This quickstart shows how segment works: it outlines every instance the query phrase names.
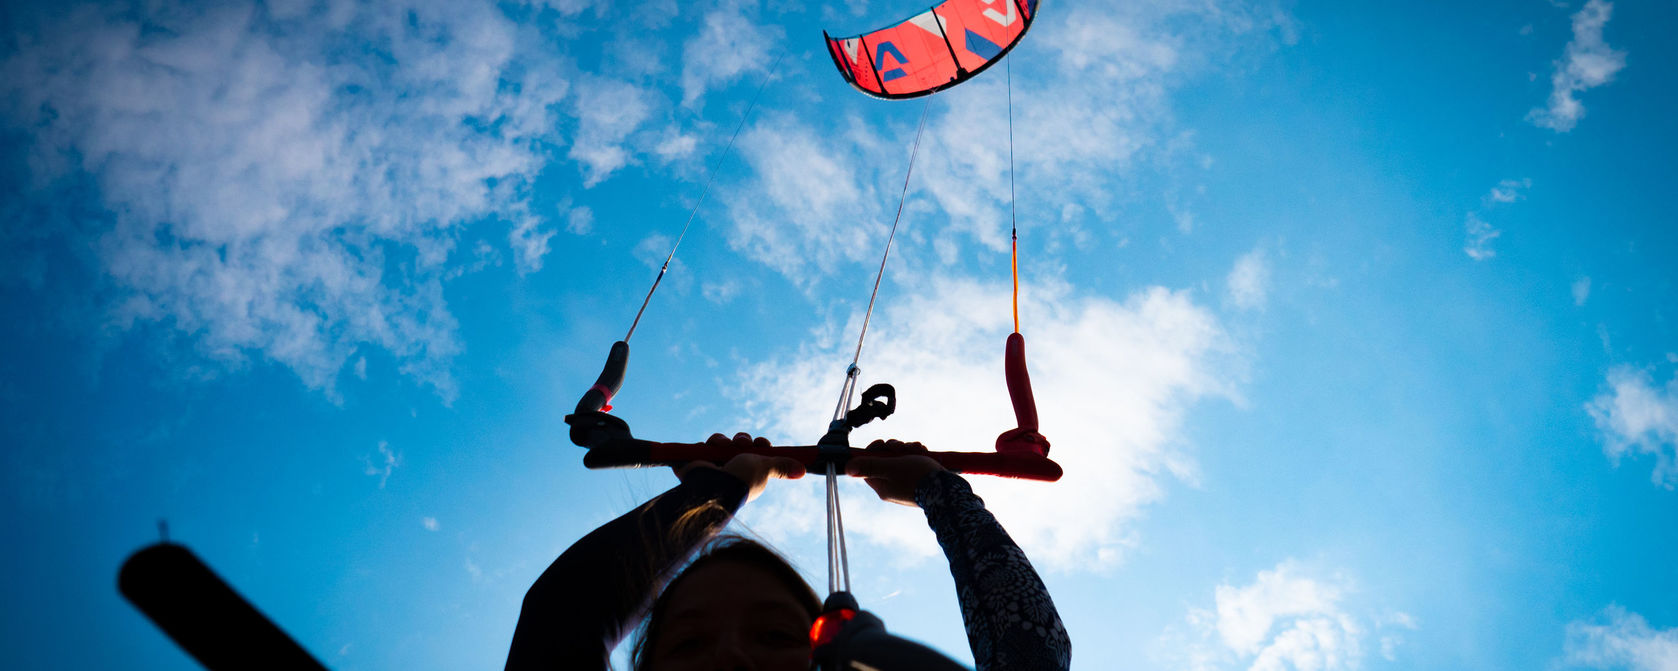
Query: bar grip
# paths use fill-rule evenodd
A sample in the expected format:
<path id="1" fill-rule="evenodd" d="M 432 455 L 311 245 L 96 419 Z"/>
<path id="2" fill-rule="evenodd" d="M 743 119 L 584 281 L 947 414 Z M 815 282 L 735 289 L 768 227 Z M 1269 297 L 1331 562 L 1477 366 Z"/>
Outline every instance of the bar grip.
<path id="1" fill-rule="evenodd" d="M 591 469 L 630 468 L 680 465 L 691 461 L 707 461 L 720 465 L 737 454 L 748 453 L 779 457 L 790 457 L 810 468 L 821 462 L 821 450 L 815 446 L 774 446 L 764 449 L 756 448 L 736 449 L 731 446 L 714 446 L 704 443 L 663 443 L 633 439 L 619 439 L 604 442 L 589 448 L 584 458 L 584 465 Z M 864 457 L 925 456 L 932 458 L 950 471 L 967 474 L 997 476 L 1040 481 L 1058 481 L 1064 473 L 1058 464 L 1045 456 L 1028 452 L 929 452 L 897 453 L 848 448 L 844 458 Z"/>
<path id="2" fill-rule="evenodd" d="M 314 669 L 325 671 L 323 666 L 182 545 L 165 542 L 142 548 L 123 563 L 118 576 L 119 591 L 183 649 L 211 671 L 259 668 Z"/>
<path id="3" fill-rule="evenodd" d="M 612 346 L 602 371 L 594 385 L 582 396 L 575 409 L 575 413 L 596 412 L 609 408 L 610 399 L 619 391 L 625 378 L 629 348 L 626 341 L 617 341 Z"/>
<path id="4" fill-rule="evenodd" d="M 1016 418 L 1018 428 L 1035 433 L 1039 427 L 1035 403 L 1025 359 L 1025 345 L 1023 336 L 1016 331 L 1008 336 L 1005 348 L 1005 371 L 1006 383 Z"/>

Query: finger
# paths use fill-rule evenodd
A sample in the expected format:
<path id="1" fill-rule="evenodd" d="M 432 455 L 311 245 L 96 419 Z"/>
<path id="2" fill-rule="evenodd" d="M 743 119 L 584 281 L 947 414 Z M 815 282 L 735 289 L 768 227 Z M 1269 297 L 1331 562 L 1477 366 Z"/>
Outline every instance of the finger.
<path id="1" fill-rule="evenodd" d="M 683 462 L 671 465 L 671 469 L 679 480 L 685 479 L 689 474 L 698 469 L 703 468 L 718 469 L 716 465 L 708 461 L 697 460 Z"/>
<path id="2" fill-rule="evenodd" d="M 918 442 L 905 442 L 894 439 L 872 441 L 865 449 L 875 451 L 897 454 L 913 454 L 927 451 L 924 445 Z"/>
<path id="3" fill-rule="evenodd" d="M 881 475 L 883 468 L 887 465 L 886 458 L 878 457 L 857 457 L 851 459 L 847 462 L 845 471 L 848 476 L 857 477 L 869 477 Z"/>
<path id="4" fill-rule="evenodd" d="M 706 439 L 705 442 L 708 446 L 717 447 L 725 446 L 730 441 L 727 437 L 720 433 L 714 433 Z"/>
<path id="5" fill-rule="evenodd" d="M 803 477 L 807 471 L 806 467 L 800 461 L 787 457 L 774 457 L 767 464 L 769 473 L 773 477 L 785 479 L 798 479 Z"/>
<path id="6" fill-rule="evenodd" d="M 754 449 L 767 449 L 773 447 L 767 438 L 761 436 L 752 440 L 751 444 Z"/>

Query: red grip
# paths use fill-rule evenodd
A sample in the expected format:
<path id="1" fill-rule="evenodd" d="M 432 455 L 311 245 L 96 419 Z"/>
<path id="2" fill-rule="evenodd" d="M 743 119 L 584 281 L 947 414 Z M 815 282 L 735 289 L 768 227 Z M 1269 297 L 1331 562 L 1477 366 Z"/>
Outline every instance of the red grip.
<path id="1" fill-rule="evenodd" d="M 920 455 L 930 457 L 948 469 L 957 473 L 998 476 L 1030 480 L 1055 481 L 1062 477 L 1063 471 L 1057 463 L 1035 452 L 939 452 L 933 451 L 896 455 L 886 452 L 849 448 L 850 457 L 882 457 Z M 714 446 L 704 443 L 649 443 L 645 462 L 639 464 L 619 463 L 614 466 L 674 464 L 691 461 L 707 461 L 721 465 L 736 454 L 747 453 L 791 458 L 808 466 L 817 461 L 819 453 L 815 446 L 774 446 L 767 448 L 736 449 L 730 445 Z"/>
<path id="2" fill-rule="evenodd" d="M 1029 480 L 1057 482 L 1063 476 L 1063 470 L 1056 462 L 1044 456 L 1026 452 L 1005 453 L 1001 452 L 933 452 L 928 454 L 946 468 L 957 473 L 998 476 Z"/>
<path id="3" fill-rule="evenodd" d="M 1038 429 L 1038 418 L 1025 360 L 1024 337 L 1016 331 L 1007 337 L 1005 352 L 1005 374 L 1007 386 L 1019 429 L 1035 433 Z"/>

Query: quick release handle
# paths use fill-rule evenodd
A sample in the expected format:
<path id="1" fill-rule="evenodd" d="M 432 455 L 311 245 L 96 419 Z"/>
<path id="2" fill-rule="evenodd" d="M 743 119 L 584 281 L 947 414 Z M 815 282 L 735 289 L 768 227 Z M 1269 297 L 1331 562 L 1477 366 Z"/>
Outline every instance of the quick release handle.
<path id="1" fill-rule="evenodd" d="M 594 386 L 584 393 L 575 410 L 577 414 L 592 412 L 609 411 L 611 400 L 622 386 L 626 372 L 629 349 L 627 342 L 619 340 L 613 344 L 604 367 Z"/>

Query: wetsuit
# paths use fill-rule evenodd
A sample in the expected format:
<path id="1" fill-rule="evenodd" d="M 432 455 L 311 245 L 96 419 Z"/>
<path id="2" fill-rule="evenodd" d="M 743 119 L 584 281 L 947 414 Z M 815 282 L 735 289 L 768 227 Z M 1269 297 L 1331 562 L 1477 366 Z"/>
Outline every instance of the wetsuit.
<path id="1" fill-rule="evenodd" d="M 719 469 L 700 468 L 689 472 L 684 482 L 578 540 L 547 568 L 526 594 L 508 657 L 507 669 L 608 669 L 611 651 L 635 627 L 674 569 L 726 524 L 745 499 L 747 488 L 739 479 Z M 915 495 L 950 562 L 972 650 L 979 671 L 1063 670 L 1069 667 L 1070 641 L 1045 587 L 1027 559 L 960 476 L 939 470 L 917 484 Z"/>

